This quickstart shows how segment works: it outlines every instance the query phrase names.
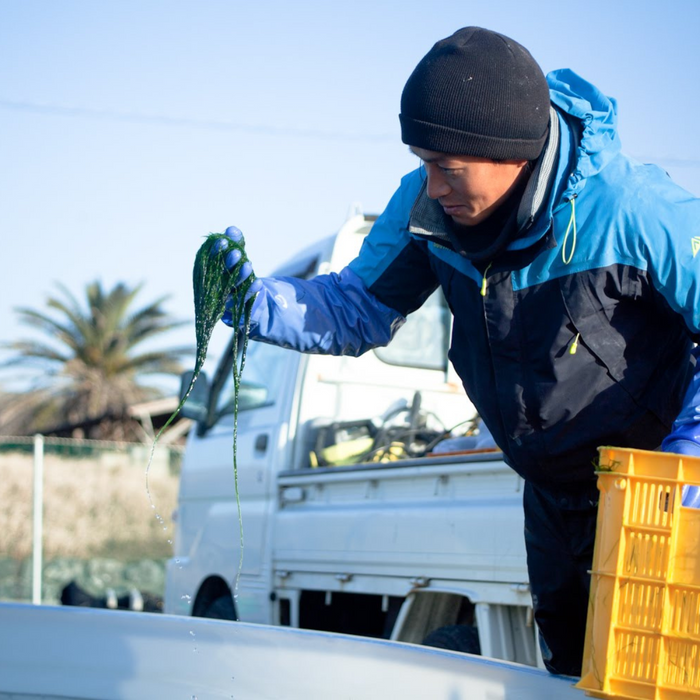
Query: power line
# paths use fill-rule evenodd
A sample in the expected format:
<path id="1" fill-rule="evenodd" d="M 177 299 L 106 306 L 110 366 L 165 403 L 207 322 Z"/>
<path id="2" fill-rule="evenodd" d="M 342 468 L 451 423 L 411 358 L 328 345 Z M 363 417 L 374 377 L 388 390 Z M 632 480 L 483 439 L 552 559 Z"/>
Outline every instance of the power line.
<path id="1" fill-rule="evenodd" d="M 320 140 L 389 143 L 397 143 L 397 135 L 364 133 L 358 134 L 339 132 L 240 123 L 236 122 L 157 115 L 90 108 L 7 100 L 0 98 L 0 108 L 53 116 L 73 117 L 104 120 L 201 129 L 205 130 L 234 131 L 261 135 L 306 138 Z M 700 168 L 700 159 L 671 156 L 634 155 L 636 159 L 643 162 L 652 162 L 674 167 Z"/>
<path id="2" fill-rule="evenodd" d="M 634 158 L 639 161 L 645 163 L 650 163 L 663 164 L 672 167 L 700 167 L 700 160 L 689 158 L 682 158 L 671 156 L 635 155 Z"/>
<path id="3" fill-rule="evenodd" d="M 179 127 L 184 127 L 208 130 L 235 131 L 254 134 L 327 140 L 346 141 L 396 142 L 396 135 L 363 133 L 359 134 L 287 127 L 278 127 L 266 125 L 240 123 L 236 122 L 155 115 L 80 107 L 66 106 L 0 99 L 0 108 L 46 115 L 84 118 Z"/>

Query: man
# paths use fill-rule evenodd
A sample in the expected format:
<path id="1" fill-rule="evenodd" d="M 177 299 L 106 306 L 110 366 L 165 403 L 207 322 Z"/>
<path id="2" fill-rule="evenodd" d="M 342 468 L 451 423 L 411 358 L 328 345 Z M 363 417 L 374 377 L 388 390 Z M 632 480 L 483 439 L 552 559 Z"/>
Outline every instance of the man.
<path id="1" fill-rule="evenodd" d="M 436 44 L 411 74 L 401 97 L 402 139 L 423 163 L 406 177 L 367 238 L 360 254 L 345 270 L 308 281 L 266 278 L 257 282 L 250 337 L 305 351 L 355 355 L 389 342 L 397 327 L 440 285 L 455 319 L 450 356 L 469 396 L 514 470 L 524 478 L 525 535 L 533 601 L 545 663 L 552 673 L 580 675 L 598 495 L 593 467 L 600 444 L 653 449 L 700 453 L 699 400 L 692 345 L 700 336 L 700 201 L 673 184 L 663 171 L 621 155 L 614 102 L 568 69 L 544 75 L 528 51 L 513 40 L 493 32 L 471 26 Z"/>

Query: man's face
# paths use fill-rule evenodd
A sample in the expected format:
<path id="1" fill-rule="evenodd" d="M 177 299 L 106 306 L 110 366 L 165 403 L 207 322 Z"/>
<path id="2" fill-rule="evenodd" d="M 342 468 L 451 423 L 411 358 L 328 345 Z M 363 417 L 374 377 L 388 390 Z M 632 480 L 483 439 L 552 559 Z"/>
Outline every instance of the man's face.
<path id="1" fill-rule="evenodd" d="M 477 157 L 446 154 L 415 147 L 409 149 L 423 161 L 428 178 L 427 193 L 430 198 L 438 201 L 447 215 L 458 225 L 471 226 L 479 223 L 488 217 L 506 198 L 523 172 L 527 161 L 496 161 Z"/>

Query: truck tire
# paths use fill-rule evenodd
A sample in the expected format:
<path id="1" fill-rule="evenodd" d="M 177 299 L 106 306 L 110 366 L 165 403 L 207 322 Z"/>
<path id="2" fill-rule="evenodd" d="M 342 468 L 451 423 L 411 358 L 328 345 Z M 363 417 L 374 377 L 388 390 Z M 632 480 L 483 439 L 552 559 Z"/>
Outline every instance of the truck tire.
<path id="1" fill-rule="evenodd" d="M 476 655 L 481 655 L 479 638 L 477 628 L 471 625 L 449 625 L 435 629 L 423 640 L 422 645 Z"/>
<path id="2" fill-rule="evenodd" d="M 237 617 L 232 599 L 229 594 L 225 594 L 216 598 L 209 603 L 203 612 L 201 616 L 205 618 L 223 620 L 237 621 Z"/>

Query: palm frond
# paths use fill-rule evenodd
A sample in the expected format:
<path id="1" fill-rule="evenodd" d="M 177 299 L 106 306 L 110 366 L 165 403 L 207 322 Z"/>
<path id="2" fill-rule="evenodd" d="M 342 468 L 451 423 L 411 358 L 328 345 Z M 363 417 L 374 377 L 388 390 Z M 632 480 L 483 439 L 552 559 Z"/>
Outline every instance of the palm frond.
<path id="1" fill-rule="evenodd" d="M 181 357 L 195 354 L 192 347 L 167 348 L 140 353 L 134 351 L 142 342 L 181 327 L 187 322 L 174 319 L 163 308 L 166 295 L 132 311 L 143 284 L 131 287 L 121 282 L 106 290 L 99 279 L 86 285 L 84 303 L 80 302 L 65 285 L 57 282 L 58 294 L 49 296 L 46 301 L 47 311 L 25 308 L 16 309 L 23 323 L 43 335 L 44 339 L 22 339 L 3 345 L 15 353 L 0 368 L 38 366 L 43 373 L 26 396 L 13 398 L 10 406 L 0 411 L 0 431 L 9 422 L 16 426 L 19 420 L 32 427 L 74 421 L 97 420 L 104 426 L 118 423 L 118 416 L 126 417 L 129 404 L 153 398 L 155 389 L 140 383 L 143 377 L 154 375 L 178 375 L 182 370 Z"/>

